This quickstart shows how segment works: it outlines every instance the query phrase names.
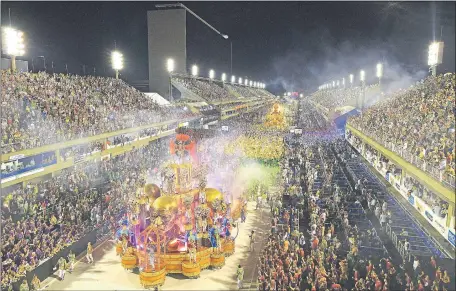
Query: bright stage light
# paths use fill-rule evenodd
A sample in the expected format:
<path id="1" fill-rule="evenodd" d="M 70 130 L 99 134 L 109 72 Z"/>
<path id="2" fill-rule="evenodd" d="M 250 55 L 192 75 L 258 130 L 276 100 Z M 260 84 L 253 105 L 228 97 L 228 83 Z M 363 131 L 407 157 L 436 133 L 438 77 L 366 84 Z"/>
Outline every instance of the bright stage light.
<path id="1" fill-rule="evenodd" d="M 339 87 L 340 83 L 338 79 L 337 82 L 337 87 Z"/>
<path id="2" fill-rule="evenodd" d="M 231 78 L 231 83 L 235 83 L 236 76 L 235 78 L 234 74 Z"/>
<path id="3" fill-rule="evenodd" d="M 360 72 L 360 81 L 363 82 L 365 81 L 365 72 L 366 71 L 362 70 Z"/>
<path id="4" fill-rule="evenodd" d="M 225 82 L 226 80 L 226 74 L 224 73 L 222 73 L 221 78 L 222 82 Z"/>
<path id="5" fill-rule="evenodd" d="M 197 76 L 198 74 L 198 66 L 197 65 L 193 65 L 192 68 L 192 74 L 193 76 Z"/>
<path id="6" fill-rule="evenodd" d="M 342 85 L 345 86 L 345 78 L 343 78 L 342 81 Z"/>
<path id="7" fill-rule="evenodd" d="M 351 74 L 349 75 L 350 83 L 353 84 L 354 76 L 355 75 Z"/>
<path id="8" fill-rule="evenodd" d="M 175 68 L 175 64 L 174 59 L 170 58 L 168 59 L 167 60 L 167 70 L 170 74 L 171 73 L 173 72 Z"/>
<path id="9" fill-rule="evenodd" d="M 209 78 L 212 79 L 215 77 L 215 74 L 214 70 L 211 69 L 209 72 Z"/>
<path id="10" fill-rule="evenodd" d="M 245 79 L 244 85 L 247 86 L 248 84 L 248 79 Z"/>
<path id="11" fill-rule="evenodd" d="M 242 82 L 243 80 L 240 76 L 239 78 L 238 83 L 240 84 L 244 83 Z"/>

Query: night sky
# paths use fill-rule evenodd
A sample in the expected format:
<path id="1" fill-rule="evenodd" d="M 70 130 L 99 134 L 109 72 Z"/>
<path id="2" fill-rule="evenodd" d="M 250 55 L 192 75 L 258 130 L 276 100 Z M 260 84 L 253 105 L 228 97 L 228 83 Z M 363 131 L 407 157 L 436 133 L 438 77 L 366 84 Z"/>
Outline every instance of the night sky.
<path id="1" fill-rule="evenodd" d="M 455 71 L 455 2 L 242 2 L 184 2 L 188 7 L 220 31 L 229 35 L 233 42 L 233 75 L 266 82 L 272 91 L 289 90 L 304 90 L 309 93 L 322 83 L 335 78 L 341 78 L 362 68 L 366 70 L 367 79 L 373 81 L 375 64 L 379 61 L 387 62 L 392 69 L 391 77 L 407 75 L 414 76 L 420 72 L 427 71 L 427 47 L 434 38 L 440 39 L 441 26 L 445 43 L 444 62 L 439 68 L 440 72 Z M 33 57 L 45 56 L 48 70 L 53 60 L 56 72 L 64 72 L 66 63 L 71 73 L 82 73 L 82 64 L 86 64 L 86 73 L 92 73 L 95 66 L 97 75 L 112 75 L 109 57 L 115 41 L 126 62 L 122 77 L 129 81 L 148 80 L 147 31 L 146 11 L 154 9 L 155 2 L 1 2 L 1 25 L 9 25 L 8 8 L 11 8 L 12 25 L 26 33 L 26 59 L 31 61 Z M 188 67 L 195 63 L 199 65 L 201 74 L 206 75 L 209 69 L 214 69 L 216 73 L 229 72 L 230 56 L 230 43 L 188 14 L 187 19 L 187 45 Z M 35 59 L 35 67 L 43 66 L 43 59 Z"/>

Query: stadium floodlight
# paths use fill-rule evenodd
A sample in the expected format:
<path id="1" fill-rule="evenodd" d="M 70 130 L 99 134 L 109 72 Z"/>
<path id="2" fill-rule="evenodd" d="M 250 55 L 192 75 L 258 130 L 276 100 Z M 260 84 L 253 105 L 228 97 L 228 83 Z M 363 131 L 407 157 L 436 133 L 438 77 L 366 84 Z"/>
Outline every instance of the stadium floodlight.
<path id="1" fill-rule="evenodd" d="M 253 85 L 253 83 L 250 79 L 249 84 L 249 86 L 252 87 Z"/>
<path id="2" fill-rule="evenodd" d="M 248 86 L 248 79 L 245 79 L 244 84 L 246 86 Z"/>
<path id="3" fill-rule="evenodd" d="M 191 73 L 192 71 L 192 76 L 197 76 L 198 74 L 198 67 L 197 65 L 193 65 L 192 68 Z"/>
<path id="4" fill-rule="evenodd" d="M 11 27 L 5 27 L 2 32 L 2 44 L 4 45 L 3 49 L 5 54 L 11 56 L 11 70 L 14 71 L 16 70 L 16 56 L 23 56 L 25 53 L 24 36 L 23 32 L 15 29 Z"/>
<path id="5" fill-rule="evenodd" d="M 428 60 L 428 65 L 429 65 L 433 75 L 434 77 L 436 74 L 436 69 L 437 65 L 442 64 L 444 43 L 442 42 L 434 42 L 429 45 Z"/>
<path id="6" fill-rule="evenodd" d="M 243 84 L 243 79 L 240 77 L 239 76 L 238 83 L 239 84 Z"/>
<path id="7" fill-rule="evenodd" d="M 360 72 L 360 81 L 363 82 L 365 81 L 365 72 L 366 71 L 362 70 Z"/>
<path id="8" fill-rule="evenodd" d="M 350 83 L 351 84 L 353 84 L 354 79 L 354 75 L 352 74 L 349 75 Z"/>
<path id="9" fill-rule="evenodd" d="M 345 78 L 342 78 L 342 84 L 345 88 Z"/>
<path id="10" fill-rule="evenodd" d="M 336 84 L 334 80 L 332 83 L 332 87 L 334 88 Z"/>
<path id="11" fill-rule="evenodd" d="M 235 80 L 236 78 L 233 74 L 231 78 L 231 83 L 235 83 Z"/>
<path id="12" fill-rule="evenodd" d="M 119 75 L 119 71 L 123 69 L 123 54 L 117 51 L 113 51 L 111 55 L 111 58 L 112 66 L 116 73 L 116 79 L 118 79 Z"/>
<path id="13" fill-rule="evenodd" d="M 215 75 L 214 69 L 213 71 L 212 68 L 209 72 L 209 77 L 210 79 L 214 79 Z"/>
<path id="14" fill-rule="evenodd" d="M 167 61 L 167 70 L 170 74 L 171 73 L 175 70 L 175 64 L 174 59 L 170 58 L 168 58 Z"/>
<path id="15" fill-rule="evenodd" d="M 338 79 L 337 81 L 337 87 L 341 86 L 340 85 L 340 83 Z"/>
<path id="16" fill-rule="evenodd" d="M 221 78 L 222 82 L 225 82 L 226 80 L 226 74 L 224 73 L 222 73 Z"/>
<path id="17" fill-rule="evenodd" d="M 382 63 L 378 63 L 376 66 L 376 75 L 379 80 L 379 84 L 381 87 L 381 81 L 383 74 L 383 65 Z"/>

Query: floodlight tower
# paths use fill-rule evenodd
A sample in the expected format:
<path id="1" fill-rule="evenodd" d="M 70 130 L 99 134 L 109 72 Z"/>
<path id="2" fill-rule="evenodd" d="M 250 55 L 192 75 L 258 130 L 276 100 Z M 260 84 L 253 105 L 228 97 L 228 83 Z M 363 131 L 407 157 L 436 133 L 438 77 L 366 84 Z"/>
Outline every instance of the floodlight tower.
<path id="1" fill-rule="evenodd" d="M 16 71 L 16 56 L 23 56 L 25 53 L 24 36 L 23 32 L 15 29 L 11 27 L 4 27 L 2 33 L 2 39 L 3 49 L 5 54 L 11 56 L 11 69 L 13 72 Z"/>
<path id="2" fill-rule="evenodd" d="M 111 55 L 111 60 L 113 69 L 115 70 L 116 75 L 116 79 L 120 78 L 119 77 L 119 72 L 122 68 L 123 70 L 123 54 L 118 51 L 113 51 Z"/>
<path id="3" fill-rule="evenodd" d="M 383 65 L 382 63 L 378 63 L 376 66 L 376 76 L 379 80 L 379 86 L 381 86 L 381 79 L 383 76 Z"/>
<path id="4" fill-rule="evenodd" d="M 428 60 L 428 64 L 430 68 L 429 70 L 431 71 L 433 76 L 437 76 L 437 72 L 436 70 L 438 65 L 442 63 L 444 43 L 442 42 L 434 42 L 429 45 Z"/>
<path id="5" fill-rule="evenodd" d="M 361 109 L 364 109 L 365 97 L 365 72 L 366 71 L 362 70 L 361 69 L 360 74 L 361 88 L 362 92 L 362 96 Z"/>
<path id="6" fill-rule="evenodd" d="M 197 77 L 198 75 L 198 67 L 197 65 L 193 65 L 192 68 L 192 75 L 193 77 Z"/>
<path id="7" fill-rule="evenodd" d="M 172 74 L 175 69 L 175 64 L 174 59 L 170 58 L 168 58 L 166 64 L 167 71 L 169 75 L 169 99 L 172 103 L 173 100 L 172 89 Z"/>

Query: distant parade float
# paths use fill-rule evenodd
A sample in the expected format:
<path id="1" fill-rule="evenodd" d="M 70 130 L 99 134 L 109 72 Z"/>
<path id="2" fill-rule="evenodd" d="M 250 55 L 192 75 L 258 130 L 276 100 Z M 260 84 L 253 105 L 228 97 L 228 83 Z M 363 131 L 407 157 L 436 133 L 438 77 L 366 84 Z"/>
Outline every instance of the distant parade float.
<path id="1" fill-rule="evenodd" d="M 234 237 L 230 236 L 234 227 L 233 221 L 237 220 L 240 216 L 242 201 L 235 201 L 231 204 L 224 199 L 224 195 L 217 189 L 207 187 L 205 166 L 199 164 L 196 148 L 196 143 L 188 134 L 178 133 L 170 145 L 171 160 L 163 167 L 161 187 L 154 184 L 146 184 L 137 190 L 135 204 L 121 222 L 116 234 L 118 241 L 116 250 L 121 259 L 122 266 L 127 270 L 139 269 L 141 285 L 145 288 L 151 288 L 163 285 L 165 281 L 165 276 L 170 273 L 180 273 L 189 278 L 199 278 L 201 270 L 211 267 L 220 269 L 225 263 L 225 257 L 233 254 L 235 250 Z"/>

